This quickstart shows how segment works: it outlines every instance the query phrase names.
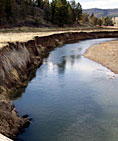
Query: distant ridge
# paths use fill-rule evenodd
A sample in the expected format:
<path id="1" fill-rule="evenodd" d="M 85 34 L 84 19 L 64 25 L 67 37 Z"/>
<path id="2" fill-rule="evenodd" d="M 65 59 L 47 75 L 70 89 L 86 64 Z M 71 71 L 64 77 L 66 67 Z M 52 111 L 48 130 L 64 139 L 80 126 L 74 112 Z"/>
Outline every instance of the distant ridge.
<path id="1" fill-rule="evenodd" d="M 91 9 L 83 9 L 83 12 L 89 14 L 90 16 L 93 12 L 95 15 L 95 16 L 99 18 L 108 16 L 113 17 L 118 17 L 118 9 L 101 9 L 97 8 L 93 8 Z"/>

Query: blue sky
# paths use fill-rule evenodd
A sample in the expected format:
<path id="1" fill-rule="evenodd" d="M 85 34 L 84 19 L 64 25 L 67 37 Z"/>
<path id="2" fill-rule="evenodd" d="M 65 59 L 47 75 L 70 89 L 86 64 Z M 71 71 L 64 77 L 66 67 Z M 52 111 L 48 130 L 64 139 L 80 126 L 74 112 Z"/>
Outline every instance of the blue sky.
<path id="1" fill-rule="evenodd" d="M 76 2 L 80 2 L 83 8 L 83 9 L 94 8 L 100 8 L 104 9 L 113 8 L 118 8 L 118 0 L 76 0 Z"/>

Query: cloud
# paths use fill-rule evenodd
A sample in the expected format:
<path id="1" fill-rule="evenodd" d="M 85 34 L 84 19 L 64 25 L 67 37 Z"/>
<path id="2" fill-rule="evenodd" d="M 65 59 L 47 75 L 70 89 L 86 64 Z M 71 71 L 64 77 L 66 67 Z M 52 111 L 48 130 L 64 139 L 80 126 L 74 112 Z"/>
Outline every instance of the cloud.
<path id="1" fill-rule="evenodd" d="M 75 1 L 80 2 L 83 8 L 83 9 L 94 8 L 100 8 L 104 9 L 113 8 L 118 8 L 118 0 L 77 0 Z"/>

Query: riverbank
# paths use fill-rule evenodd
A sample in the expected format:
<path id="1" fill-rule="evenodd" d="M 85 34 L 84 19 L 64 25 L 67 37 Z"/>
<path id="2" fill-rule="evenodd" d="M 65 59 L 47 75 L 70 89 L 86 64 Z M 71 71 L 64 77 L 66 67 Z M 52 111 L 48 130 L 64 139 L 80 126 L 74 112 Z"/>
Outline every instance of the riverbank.
<path id="1" fill-rule="evenodd" d="M 114 38 L 118 37 L 118 32 L 116 31 L 101 31 L 97 32 L 69 32 L 54 34 L 46 36 L 41 37 L 35 36 L 34 39 L 27 41 L 22 41 L 11 43 L 7 43 L 9 44 L 5 46 L 0 49 L 0 100 L 0 104 L 2 108 L 0 110 L 0 133 L 7 136 L 8 137 L 13 138 L 22 131 L 22 128 L 27 127 L 30 121 L 26 118 L 27 116 L 20 117 L 10 99 L 11 96 L 12 98 L 12 94 L 15 94 L 20 88 L 24 88 L 27 86 L 28 82 L 32 77 L 31 73 L 42 64 L 43 58 L 47 57 L 48 56 L 50 51 L 54 50 L 57 46 L 62 46 L 63 44 L 75 42 L 81 40 L 97 38 Z"/>
<path id="2" fill-rule="evenodd" d="M 1 134 L 0 135 L 0 141 L 14 141 L 6 137 Z"/>
<path id="3" fill-rule="evenodd" d="M 109 31 L 117 31 L 117 29 L 112 27 L 109 28 L 105 27 L 102 28 L 98 27 L 99 28 L 95 27 L 80 27 L 76 28 L 78 27 L 72 28 L 37 28 L 25 27 L 21 27 L 17 28 L 19 27 L 16 28 L 0 29 L 0 48 L 4 47 L 4 46 L 8 45 L 8 42 L 13 42 L 11 43 L 20 42 L 25 42 L 31 40 L 33 40 L 35 37 L 36 36 L 40 37 L 47 36 L 55 34 L 57 34 L 69 32 L 99 32 L 104 31 L 102 32 Z"/>
<path id="4" fill-rule="evenodd" d="M 118 41 L 112 41 L 110 42 L 104 43 L 95 45 L 91 47 L 86 51 L 84 55 L 85 57 L 90 59 L 101 64 L 109 69 L 115 73 L 118 74 Z"/>

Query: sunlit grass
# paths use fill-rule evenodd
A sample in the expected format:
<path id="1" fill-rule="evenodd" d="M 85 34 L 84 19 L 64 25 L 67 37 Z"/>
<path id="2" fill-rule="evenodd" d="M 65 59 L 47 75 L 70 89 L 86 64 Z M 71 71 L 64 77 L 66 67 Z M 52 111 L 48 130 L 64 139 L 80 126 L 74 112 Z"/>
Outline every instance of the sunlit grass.
<path id="1" fill-rule="evenodd" d="M 5 29 L 0 29 L 0 48 L 7 45 L 9 41 L 10 42 L 17 42 L 17 41 L 21 42 L 25 42 L 32 39 L 36 36 L 40 36 L 38 37 L 45 36 L 59 33 L 70 32 L 85 32 L 100 31 L 106 31 L 106 29 L 104 28 L 88 27 L 77 27 L 73 28 L 75 27 L 69 28 L 71 27 L 63 28 L 40 28 L 24 27 L 15 27 L 17 28 Z M 118 30 L 116 29 L 110 28 L 108 29 L 107 30 L 107 31 Z"/>

